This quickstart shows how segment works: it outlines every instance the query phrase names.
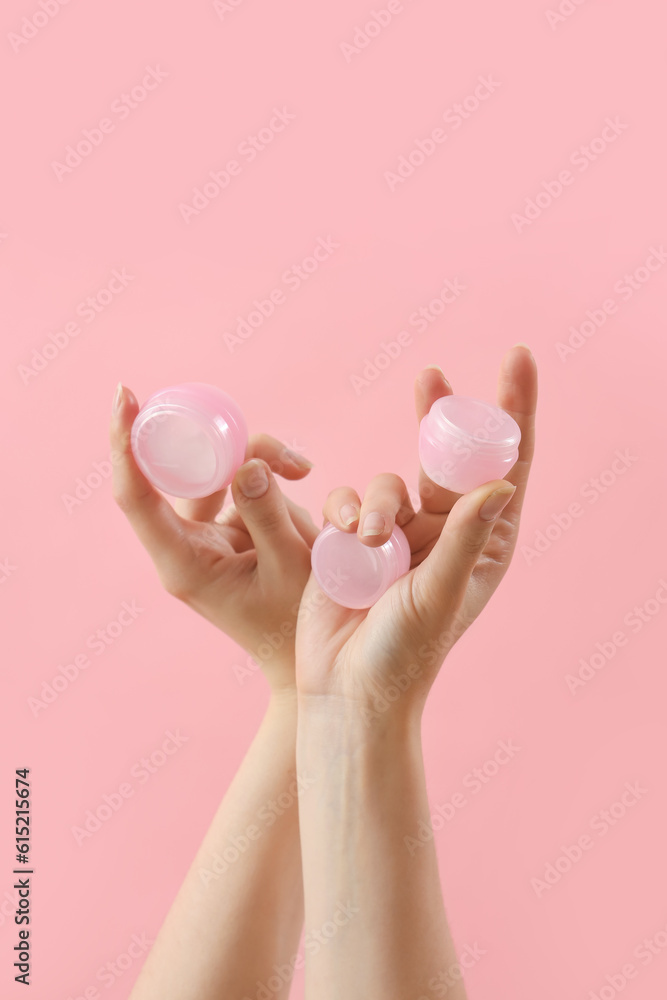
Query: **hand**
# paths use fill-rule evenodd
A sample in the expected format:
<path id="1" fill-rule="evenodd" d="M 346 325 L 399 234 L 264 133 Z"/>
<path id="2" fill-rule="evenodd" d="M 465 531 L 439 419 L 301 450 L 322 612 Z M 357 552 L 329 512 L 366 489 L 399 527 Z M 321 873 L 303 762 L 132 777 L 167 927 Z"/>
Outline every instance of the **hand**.
<path id="1" fill-rule="evenodd" d="M 135 396 L 125 387 L 110 425 L 113 466 L 113 494 L 154 563 L 163 586 L 235 640 L 264 668 L 273 691 L 294 686 L 294 637 L 297 607 L 310 572 L 311 547 L 318 531 L 307 511 L 282 495 L 271 469 L 288 479 L 302 479 L 308 472 L 311 464 L 267 434 L 251 436 L 243 465 L 237 472 L 231 485 L 233 502 L 216 521 L 227 492 L 226 488 L 200 500 L 175 499 L 174 506 L 147 480 L 137 465 L 130 446 L 131 427 L 139 409 Z M 264 635 L 277 636 L 272 647 Z"/>
<path id="2" fill-rule="evenodd" d="M 402 527 L 411 545 L 411 570 L 393 585 L 371 609 L 349 610 L 322 596 L 312 575 L 304 591 L 297 629 L 297 686 L 300 696 L 323 695 L 354 701 L 365 707 L 384 696 L 400 674 L 410 696 L 398 698 L 401 704 L 421 708 L 446 653 L 481 612 L 507 570 L 516 545 L 521 512 L 534 450 L 534 424 L 537 396 L 537 368 L 531 353 L 518 345 L 505 354 L 500 371 L 496 401 L 521 426 L 520 456 L 505 480 L 494 480 L 462 496 L 434 485 L 420 468 L 419 487 L 421 509 L 415 514 L 404 482 L 396 475 L 381 475 L 371 481 L 362 503 L 357 493 L 348 487 L 332 491 L 324 507 L 325 518 L 345 532 L 357 531 L 363 544 L 379 546 L 389 538 L 395 523 Z M 415 386 L 416 414 L 420 421 L 436 399 L 454 392 L 440 371 L 429 367 L 418 375 Z M 369 515 L 371 528 L 381 524 L 380 534 L 362 535 Z M 488 510 L 483 505 L 495 493 Z M 484 519 L 495 510 L 495 517 Z"/>

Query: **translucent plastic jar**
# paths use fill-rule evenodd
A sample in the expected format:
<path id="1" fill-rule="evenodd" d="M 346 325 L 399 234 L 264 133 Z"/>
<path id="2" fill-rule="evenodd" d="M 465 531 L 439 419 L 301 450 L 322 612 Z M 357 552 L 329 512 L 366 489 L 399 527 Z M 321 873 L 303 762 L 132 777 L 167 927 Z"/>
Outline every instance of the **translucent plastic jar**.
<path id="1" fill-rule="evenodd" d="M 514 419 L 500 407 L 469 397 L 454 394 L 436 400 L 420 424 L 419 443 L 420 460 L 425 473 L 435 484 L 457 493 L 466 493 L 491 480 L 505 478 L 517 460 L 521 435 L 520 428 Z"/>
<path id="2" fill-rule="evenodd" d="M 132 426 L 131 445 L 134 456 L 142 472 L 155 486 L 171 496 L 186 498 L 202 498 L 230 484 L 236 471 L 244 461 L 248 438 L 246 421 L 238 405 L 229 395 L 215 386 L 199 382 L 187 382 L 161 389 L 148 398 L 140 410 Z"/>
<path id="3" fill-rule="evenodd" d="M 356 533 L 349 534 L 338 529 L 333 524 L 327 524 L 314 541 L 312 551 L 312 566 L 315 577 L 322 590 L 333 600 L 344 607 L 356 609 L 367 608 L 374 604 L 391 585 L 410 569 L 411 555 L 409 543 L 402 529 L 396 526 L 388 541 L 378 547 L 369 547 L 361 542 Z"/>

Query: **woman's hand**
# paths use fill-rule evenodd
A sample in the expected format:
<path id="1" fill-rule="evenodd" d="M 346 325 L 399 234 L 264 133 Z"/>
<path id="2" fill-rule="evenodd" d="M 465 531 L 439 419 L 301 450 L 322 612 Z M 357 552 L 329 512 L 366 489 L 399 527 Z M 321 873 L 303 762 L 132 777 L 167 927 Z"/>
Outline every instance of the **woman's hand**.
<path id="1" fill-rule="evenodd" d="M 130 445 L 131 427 L 140 407 L 130 390 L 123 388 L 112 416 L 110 430 L 113 465 L 113 494 L 154 563 L 165 590 L 193 608 L 241 645 L 265 670 L 273 691 L 294 687 L 294 638 L 297 608 L 310 572 L 311 547 L 318 531 L 307 511 L 283 496 L 271 470 L 290 480 L 302 479 L 312 465 L 271 437 L 263 434 L 250 437 L 244 465 L 238 470 L 231 485 L 234 503 L 219 516 L 227 490 L 196 500 L 176 499 L 174 507 L 145 477 L 136 463 Z"/>
<path id="2" fill-rule="evenodd" d="M 303 594 L 297 631 L 297 685 L 300 696 L 323 695 L 356 702 L 365 710 L 385 697 L 389 689 L 408 690 L 407 696 L 398 699 L 402 705 L 421 708 L 445 655 L 483 609 L 507 570 L 517 541 L 521 511 L 534 449 L 534 425 L 537 396 L 537 369 L 531 353 L 524 346 L 515 346 L 504 357 L 500 371 L 496 403 L 513 417 L 521 428 L 520 456 L 505 480 L 495 480 L 460 496 L 433 484 L 420 468 L 419 486 L 421 509 L 415 514 L 404 482 L 395 475 L 380 475 L 370 483 L 362 503 L 356 491 L 345 487 L 331 492 L 324 507 L 325 518 L 342 530 L 358 533 L 362 543 L 377 547 L 388 539 L 396 523 L 404 529 L 412 551 L 411 570 L 391 586 L 374 606 L 366 610 L 349 610 L 322 596 L 313 576 Z M 427 368 L 418 375 L 415 387 L 417 415 L 420 421 L 436 399 L 454 392 L 439 369 Z"/>

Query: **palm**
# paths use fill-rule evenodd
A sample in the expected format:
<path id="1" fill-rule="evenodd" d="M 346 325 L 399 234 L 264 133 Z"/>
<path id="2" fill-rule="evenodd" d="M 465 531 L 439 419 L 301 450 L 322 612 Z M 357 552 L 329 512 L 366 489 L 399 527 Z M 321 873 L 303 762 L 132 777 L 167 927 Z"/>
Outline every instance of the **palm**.
<path id="1" fill-rule="evenodd" d="M 499 378 L 498 405 L 511 414 L 521 427 L 522 436 L 519 459 L 505 479 L 517 486 L 514 496 L 495 523 L 492 532 L 470 576 L 462 599 L 455 608 L 448 608 L 431 639 L 431 649 L 426 642 L 416 580 L 418 568 L 427 561 L 459 496 L 432 484 L 420 469 L 421 509 L 402 525 L 412 550 L 411 570 L 391 587 L 374 606 L 366 610 L 348 610 L 327 599 L 316 614 L 305 616 L 297 635 L 297 656 L 300 688 L 308 693 L 337 692 L 352 696 L 382 693 L 395 673 L 405 671 L 411 660 L 427 670 L 437 658 L 436 669 L 453 643 L 480 614 L 509 567 L 517 541 L 521 512 L 534 446 L 534 417 L 537 391 L 535 367 L 523 350 L 506 354 Z M 435 373 L 426 370 L 417 384 L 417 412 L 420 420 L 436 398 L 448 393 Z M 302 601 L 316 603 L 317 584 L 311 576 Z"/>
<path id="2" fill-rule="evenodd" d="M 297 654 L 299 690 L 307 694 L 335 694 L 344 692 L 353 698 L 382 687 L 383 679 L 402 664 L 400 651 L 405 647 L 405 636 L 410 627 L 411 581 L 415 571 L 411 571 L 396 582 L 372 608 L 359 610 L 345 608 L 327 599 L 317 613 L 299 626 L 297 634 Z M 303 594 L 302 605 L 318 604 L 319 587 L 312 575 Z M 359 664 L 363 664 L 363 674 L 359 674 Z"/>
<path id="3" fill-rule="evenodd" d="M 303 479 L 311 465 L 276 439 L 264 433 L 250 436 L 243 465 L 237 470 L 230 488 L 235 502 L 223 510 L 227 488 L 200 499 L 176 499 L 173 504 L 149 482 L 136 463 L 131 446 L 131 429 L 140 407 L 132 392 L 124 389 L 111 419 L 110 438 L 113 449 L 113 494 L 152 559 L 160 579 L 167 592 L 182 600 L 241 645 L 256 660 L 270 659 L 271 674 L 281 684 L 294 684 L 293 649 L 297 607 L 310 570 L 310 550 L 318 532 L 308 512 L 281 493 L 273 472 L 289 480 Z M 272 645 L 267 639 L 275 632 L 279 639 Z M 248 495 L 240 486 L 244 480 Z"/>
<path id="4" fill-rule="evenodd" d="M 339 673 L 347 690 L 374 694 L 381 693 L 394 673 L 406 669 L 404 651 L 418 632 L 420 623 L 413 590 L 414 570 L 426 558 L 446 521 L 448 515 L 427 515 L 422 520 L 420 511 L 404 529 L 413 550 L 411 569 L 392 586 L 372 608 L 360 610 L 346 609 L 329 600 L 319 614 L 299 629 L 299 662 L 307 666 L 300 669 L 302 690 L 313 692 L 321 687 L 321 661 L 330 665 L 325 684 L 332 685 Z M 497 525 L 471 576 L 458 616 L 461 626 L 457 631 L 457 638 L 481 612 L 508 568 L 516 537 L 516 526 L 504 521 Z M 317 587 L 313 577 L 304 592 L 304 602 L 314 597 Z M 358 677 L 359 663 L 364 663 L 364 676 Z M 413 538 L 425 544 L 415 551 Z"/>
<path id="5" fill-rule="evenodd" d="M 460 622 L 467 628 L 479 615 L 500 583 L 510 564 L 517 540 L 520 520 L 518 509 L 503 512 L 495 524 L 492 534 L 471 575 L 459 611 Z M 513 478 L 508 475 L 508 482 Z"/>
<path id="6" fill-rule="evenodd" d="M 222 522 L 202 522 L 181 518 L 186 563 L 193 566 L 197 576 L 196 586 L 189 585 L 187 603 L 245 648 L 255 651 L 261 643 L 261 633 L 279 629 L 286 620 L 295 620 L 295 612 L 308 577 L 310 545 L 302 535 L 295 533 L 290 562 L 291 573 L 286 573 L 279 600 L 259 566 L 256 549 L 248 531 L 232 507 L 231 518 L 228 514 Z M 288 510 L 297 510 L 287 498 Z M 252 608 L 252 617 L 247 613 Z"/>

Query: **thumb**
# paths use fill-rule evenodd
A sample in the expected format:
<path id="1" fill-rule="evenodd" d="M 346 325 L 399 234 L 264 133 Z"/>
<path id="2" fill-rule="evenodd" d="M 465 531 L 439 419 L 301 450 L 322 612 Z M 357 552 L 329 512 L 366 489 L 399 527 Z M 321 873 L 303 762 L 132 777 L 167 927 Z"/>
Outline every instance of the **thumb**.
<path id="1" fill-rule="evenodd" d="M 505 480 L 495 480 L 460 497 L 452 507 L 440 536 L 428 556 L 416 569 L 413 583 L 415 600 L 418 612 L 427 620 L 433 619 L 442 624 L 443 615 L 458 609 L 464 598 L 471 575 L 492 534 L 497 519 L 514 494 L 517 487 Z"/>
<path id="2" fill-rule="evenodd" d="M 268 563 L 273 566 L 279 565 L 283 571 L 294 559 L 295 551 L 301 548 L 303 540 L 292 521 L 283 495 L 267 462 L 260 459 L 252 459 L 238 469 L 231 485 L 234 505 L 255 546 L 259 566 Z"/>
<path id="3" fill-rule="evenodd" d="M 109 432 L 111 447 L 113 497 L 128 519 L 137 535 L 158 568 L 167 560 L 167 553 L 183 548 L 184 540 L 180 519 L 168 501 L 149 481 L 137 465 L 131 446 L 131 433 L 133 422 L 139 410 L 139 405 L 133 393 L 119 383 L 115 397 Z"/>

